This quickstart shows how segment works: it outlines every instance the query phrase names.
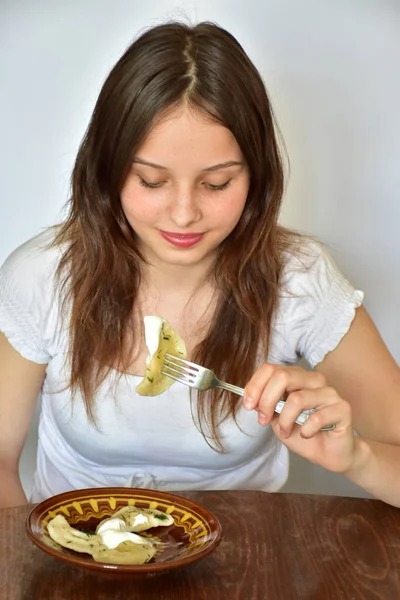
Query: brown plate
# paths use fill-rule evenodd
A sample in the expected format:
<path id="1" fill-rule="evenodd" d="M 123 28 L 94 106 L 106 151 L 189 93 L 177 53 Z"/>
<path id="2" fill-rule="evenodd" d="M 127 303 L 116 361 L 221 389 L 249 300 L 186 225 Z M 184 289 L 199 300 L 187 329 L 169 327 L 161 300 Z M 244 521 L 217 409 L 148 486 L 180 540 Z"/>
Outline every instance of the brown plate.
<path id="1" fill-rule="evenodd" d="M 142 575 L 159 572 L 189 564 L 202 558 L 214 550 L 221 540 L 222 532 L 219 522 L 210 512 L 195 502 L 176 495 L 155 490 L 122 488 L 100 488 L 71 491 L 50 498 L 35 506 L 27 517 L 26 526 L 27 534 L 38 547 L 49 554 L 74 566 L 88 569 L 94 572 L 116 576 L 127 576 Z M 158 509 L 173 516 L 175 522 L 172 526 L 153 528 L 141 533 L 163 542 L 153 559 L 149 563 L 142 565 L 120 565 L 96 562 L 90 555 L 75 552 L 61 546 L 52 540 L 47 531 L 47 523 L 58 514 L 65 516 L 71 526 L 86 531 L 93 531 L 101 520 L 110 516 L 116 511 L 127 505 L 133 505 L 142 508 Z"/>

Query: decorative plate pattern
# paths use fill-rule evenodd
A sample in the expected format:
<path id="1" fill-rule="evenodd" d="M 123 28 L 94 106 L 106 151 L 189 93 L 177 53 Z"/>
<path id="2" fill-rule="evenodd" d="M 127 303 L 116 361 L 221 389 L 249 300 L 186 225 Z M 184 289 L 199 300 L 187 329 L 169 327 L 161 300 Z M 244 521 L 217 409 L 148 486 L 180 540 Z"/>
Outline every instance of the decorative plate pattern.
<path id="1" fill-rule="evenodd" d="M 221 540 L 222 532 L 218 520 L 207 510 L 193 501 L 171 494 L 154 490 L 119 488 L 99 488 L 67 492 L 48 499 L 34 507 L 27 519 L 26 526 L 27 533 L 31 539 L 39 548 L 57 558 L 76 566 L 108 574 L 126 576 L 152 573 L 174 568 L 196 561 L 213 551 Z M 98 523 L 123 507 L 129 505 L 141 508 L 157 509 L 173 516 L 175 522 L 172 526 L 153 528 L 141 534 L 161 542 L 152 561 L 144 565 L 119 565 L 95 562 L 90 555 L 81 554 L 62 547 L 51 539 L 47 531 L 47 523 L 58 514 L 65 516 L 71 526 L 87 531 L 94 531 Z"/>

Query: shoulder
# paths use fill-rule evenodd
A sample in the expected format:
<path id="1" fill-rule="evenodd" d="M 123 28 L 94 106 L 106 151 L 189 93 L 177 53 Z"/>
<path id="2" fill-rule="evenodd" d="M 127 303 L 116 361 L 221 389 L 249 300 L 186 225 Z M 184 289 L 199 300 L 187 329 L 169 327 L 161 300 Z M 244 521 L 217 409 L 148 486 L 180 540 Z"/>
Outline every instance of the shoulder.
<path id="1" fill-rule="evenodd" d="M 281 280 L 281 290 L 286 289 L 292 293 L 305 291 L 311 292 L 315 284 L 323 275 L 327 276 L 331 272 L 332 276 L 338 270 L 332 259 L 322 244 L 311 238 L 305 237 L 295 242 L 284 254 L 284 263 Z"/>
<path id="2" fill-rule="evenodd" d="M 292 362 L 299 356 L 304 357 L 313 366 L 322 360 L 329 350 L 334 349 L 348 330 L 355 315 L 355 310 L 363 302 L 363 292 L 354 288 L 337 266 L 322 244 L 305 237 L 285 253 L 283 270 L 281 277 L 278 303 L 274 323 L 275 333 L 279 333 L 279 351 L 285 360 Z"/>
<path id="3" fill-rule="evenodd" d="M 357 292 L 338 267 L 326 248 L 320 243 L 311 238 L 305 237 L 299 241 L 289 250 L 285 252 L 283 268 L 280 285 L 280 301 L 292 300 L 291 304 L 299 306 L 308 306 L 310 310 L 314 310 L 329 298 L 331 303 L 351 301 L 356 297 L 363 298 L 361 292 Z M 287 306 L 287 301 L 282 303 Z"/>
<path id="4" fill-rule="evenodd" d="M 32 238 L 14 250 L 8 257 L 0 269 L 0 281 L 3 286 L 22 287 L 25 291 L 34 287 L 48 287 L 53 280 L 58 265 L 61 257 L 61 249 L 53 245 L 55 233 L 55 229 L 46 229 L 45 231 Z"/>
<path id="5" fill-rule="evenodd" d="M 47 363 L 59 344 L 59 297 L 55 284 L 55 275 L 61 256 L 61 250 L 52 244 L 55 231 L 50 229 L 31 239 L 12 252 L 0 269 L 0 329 L 6 336 L 15 349 L 24 357 L 37 363 Z"/>

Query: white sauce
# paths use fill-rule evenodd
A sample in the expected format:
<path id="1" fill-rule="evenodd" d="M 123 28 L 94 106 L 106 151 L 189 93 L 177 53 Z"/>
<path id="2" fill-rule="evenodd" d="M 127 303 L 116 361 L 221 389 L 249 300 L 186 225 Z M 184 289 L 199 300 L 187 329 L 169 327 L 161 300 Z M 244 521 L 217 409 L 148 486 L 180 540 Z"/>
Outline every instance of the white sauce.
<path id="1" fill-rule="evenodd" d="M 157 351 L 159 346 L 160 341 L 160 337 L 162 326 L 165 321 L 163 318 L 154 315 L 144 316 L 145 337 L 145 341 L 147 349 L 149 354 L 146 359 L 146 364 L 150 363 L 152 358 Z"/>
<path id="2" fill-rule="evenodd" d="M 142 537 L 126 530 L 127 527 L 123 519 L 116 518 L 111 518 L 101 525 L 96 533 L 101 536 L 103 544 L 109 549 L 114 549 L 121 543 L 125 541 L 131 541 L 140 544 L 145 544 L 146 540 Z M 148 521 L 144 515 L 138 515 L 135 519 L 135 525 L 136 523 Z"/>
<path id="3" fill-rule="evenodd" d="M 121 543 L 125 541 L 130 541 L 141 545 L 146 544 L 146 540 L 142 537 L 136 534 L 130 532 L 108 529 L 103 532 L 98 534 L 101 535 L 103 544 L 109 549 L 114 549 Z"/>
<path id="4" fill-rule="evenodd" d="M 116 517 L 117 518 L 111 518 L 105 521 L 99 528 L 97 532 L 98 534 L 102 534 L 104 532 L 108 530 L 122 531 L 126 531 L 126 525 L 124 520 Z"/>
<path id="5" fill-rule="evenodd" d="M 133 526 L 136 526 L 141 524 L 146 523 L 149 521 L 148 517 L 142 514 L 138 514 L 135 518 L 133 524 Z"/>
<path id="6" fill-rule="evenodd" d="M 141 536 L 128 531 L 127 530 L 128 528 L 124 520 L 116 517 L 115 518 L 111 518 L 104 522 L 98 529 L 97 534 L 101 536 L 103 544 L 109 549 L 114 549 L 121 543 L 125 541 L 131 541 L 140 544 L 144 544 L 148 541 Z M 133 526 L 148 522 L 148 518 L 142 514 L 137 514 L 134 520 Z"/>

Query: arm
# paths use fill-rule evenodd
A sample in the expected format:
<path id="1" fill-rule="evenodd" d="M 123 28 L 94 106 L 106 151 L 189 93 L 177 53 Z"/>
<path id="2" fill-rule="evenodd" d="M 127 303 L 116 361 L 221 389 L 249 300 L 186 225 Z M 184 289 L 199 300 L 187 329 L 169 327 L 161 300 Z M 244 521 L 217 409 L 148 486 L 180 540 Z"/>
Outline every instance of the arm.
<path id="1" fill-rule="evenodd" d="M 352 410 L 353 424 L 360 437 L 355 440 L 356 456 L 353 467 L 344 473 L 353 481 L 374 495 L 391 504 L 400 507 L 400 369 L 386 347 L 371 319 L 363 308 L 359 308 L 349 331 L 335 350 L 328 354 L 316 369 L 325 376 L 328 384 L 335 388 L 339 395 L 350 403 Z"/>
<path id="2" fill-rule="evenodd" d="M 0 508 L 15 505 L 26 503 L 26 498 L 19 477 L 18 469 L 20 456 L 27 436 L 32 419 L 35 405 L 45 376 L 46 365 L 35 363 L 24 358 L 12 347 L 5 336 L 0 331 Z"/>
<path id="3" fill-rule="evenodd" d="M 386 502 L 400 507 L 400 369 L 390 354 L 365 310 L 359 307 L 349 330 L 337 347 L 327 355 L 312 373 L 300 368 L 266 364 L 258 369 L 246 387 L 244 408 L 258 410 L 260 425 L 271 424 L 277 437 L 292 451 L 329 470 L 344 474 L 363 488 Z M 293 423 L 300 411 L 314 407 L 318 409 L 300 428 Z M 285 407 L 279 416 L 272 411 L 276 403 L 283 395 L 286 399 Z M 328 432 L 319 430 L 330 423 L 336 423 L 336 430 Z M 354 436 L 354 428 L 358 433 L 358 437 Z"/>

